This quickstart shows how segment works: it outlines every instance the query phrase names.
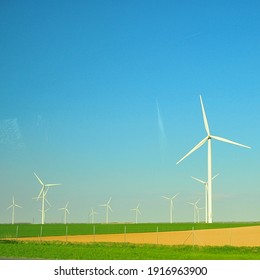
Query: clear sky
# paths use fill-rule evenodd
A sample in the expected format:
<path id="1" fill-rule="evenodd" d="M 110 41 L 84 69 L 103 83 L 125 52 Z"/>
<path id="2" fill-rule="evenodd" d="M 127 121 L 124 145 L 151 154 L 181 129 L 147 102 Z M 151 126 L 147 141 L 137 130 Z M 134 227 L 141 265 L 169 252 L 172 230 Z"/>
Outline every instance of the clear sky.
<path id="1" fill-rule="evenodd" d="M 199 206 L 204 208 L 204 188 L 190 176 L 205 180 L 207 176 L 207 150 L 206 145 L 176 166 L 177 161 L 206 136 L 199 99 L 201 94 L 212 134 L 220 136 L 251 146 L 250 150 L 214 141 L 212 145 L 213 155 L 213 174 L 221 173 L 213 182 L 213 221 L 260 221 L 260 152 L 259 148 L 260 92 L 260 1 L 219 0 L 215 1 L 134 1 L 107 0 L 93 1 L 14 1 L 0 2 L 0 223 L 11 222 L 11 211 L 5 210 L 12 202 L 13 194 L 16 203 L 24 208 L 16 210 L 16 222 L 40 222 L 40 202 L 31 199 L 39 194 L 40 186 L 33 171 L 46 183 L 59 183 L 63 185 L 49 190 L 47 197 L 52 207 L 46 212 L 46 222 L 62 222 L 63 213 L 57 210 L 69 202 L 68 222 L 88 222 L 91 207 L 100 214 L 95 217 L 98 222 L 105 222 L 105 209 L 97 205 L 106 203 L 110 197 L 113 211 L 110 215 L 110 220 L 115 222 L 134 221 L 134 212 L 129 210 L 140 204 L 140 222 L 169 222 L 169 203 L 160 196 L 172 196 L 179 192 L 174 204 L 174 221 L 182 222 L 194 220 L 192 206 L 186 203 L 200 199 Z M 201 219 L 205 216 L 202 210 Z"/>

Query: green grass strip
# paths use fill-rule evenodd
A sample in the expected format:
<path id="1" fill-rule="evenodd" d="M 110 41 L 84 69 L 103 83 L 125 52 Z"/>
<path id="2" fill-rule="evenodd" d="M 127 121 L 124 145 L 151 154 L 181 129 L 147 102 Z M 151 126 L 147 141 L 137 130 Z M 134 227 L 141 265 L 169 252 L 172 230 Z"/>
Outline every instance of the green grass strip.
<path id="1" fill-rule="evenodd" d="M 95 230 L 95 234 L 109 234 L 124 233 L 125 229 L 127 233 L 157 232 L 157 228 L 159 232 L 191 230 L 194 226 L 194 230 L 206 229 L 227 228 L 250 226 L 255 226 L 260 224 L 259 222 L 251 222 L 253 223 L 243 222 L 238 223 L 234 222 L 232 223 L 214 223 L 210 224 L 200 223 L 196 224 L 192 223 L 175 223 L 171 224 L 167 223 L 154 223 L 132 224 L 94 224 L 96 225 L 88 224 L 70 224 L 66 225 L 62 224 L 46 224 L 42 225 L 38 224 L 0 224 L 0 238 L 30 237 L 45 236 L 61 236 L 66 235 L 66 231 L 70 235 L 91 235 Z"/>
<path id="2" fill-rule="evenodd" d="M 28 242 L 1 240 L 0 243 L 0 257 L 4 258 L 25 259 L 43 259 L 56 260 L 54 259 L 66 260 L 70 259 L 77 260 L 158 260 L 260 260 L 260 247 L 235 247 L 229 246 L 219 247 L 207 246 L 203 247 L 195 246 L 176 246 L 154 245 L 141 245 L 125 243 L 75 243 L 53 242 Z"/>

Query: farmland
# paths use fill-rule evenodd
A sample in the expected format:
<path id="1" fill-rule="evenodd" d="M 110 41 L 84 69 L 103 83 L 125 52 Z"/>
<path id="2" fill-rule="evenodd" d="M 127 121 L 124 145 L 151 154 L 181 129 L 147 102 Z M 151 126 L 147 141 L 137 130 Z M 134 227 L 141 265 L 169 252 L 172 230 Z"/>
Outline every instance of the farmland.
<path id="1" fill-rule="evenodd" d="M 47 236 L 77 235 L 107 234 L 118 234 L 126 232 L 129 233 L 160 232 L 179 231 L 191 230 L 193 228 L 195 230 L 206 229 L 229 228 L 243 227 L 260 225 L 260 222 L 254 222 L 250 223 L 246 222 L 234 222 L 232 223 L 214 223 L 210 224 L 200 223 L 175 223 L 171 224 L 165 223 L 155 223 L 133 224 L 70 224 L 66 225 L 62 224 L 46 224 L 42 225 L 40 224 L 0 224 L 0 238 L 32 237 Z"/>
<path id="2" fill-rule="evenodd" d="M 180 243 L 183 245 L 164 245 L 153 238 L 155 244 L 139 244 L 129 243 L 132 235 L 152 234 L 153 237 L 158 236 L 160 242 L 163 234 L 179 234 L 186 233 L 193 228 L 200 240 L 204 241 L 199 233 L 204 231 L 211 232 L 222 229 L 229 234 L 229 231 L 236 230 L 232 242 L 235 242 L 235 238 L 239 229 L 259 228 L 260 223 L 227 223 L 199 224 L 189 223 L 167 224 L 160 223 L 156 224 L 70 224 L 66 225 L 62 224 L 18 224 L 14 225 L 8 224 L 0 224 L 0 257 L 6 258 L 45 259 L 73 259 L 78 260 L 82 259 L 89 260 L 115 259 L 129 260 L 134 259 L 138 260 L 147 259 L 152 259 L 156 260 L 163 259 L 176 259 L 191 260 L 195 259 L 224 260 L 238 260 L 242 259 L 253 260 L 260 260 L 260 246 L 230 246 L 229 240 L 224 246 L 212 246 L 214 245 L 199 246 L 195 243 Z M 98 242 L 98 236 L 108 236 L 119 235 L 122 240 L 116 243 L 106 242 Z M 68 243 L 64 237 L 61 241 L 46 241 L 46 239 L 53 240 L 51 237 L 60 237 L 68 235 Z M 20 240 L 20 238 L 30 237 L 37 241 Z M 82 236 L 82 243 L 70 241 L 71 240 L 79 240 L 77 236 Z M 122 239 L 123 233 L 130 233 L 126 240 Z M 92 238 L 95 233 L 96 240 L 94 243 Z M 149 243 L 147 237 L 143 243 Z M 84 241 L 89 236 L 89 242 Z M 186 237 L 181 240 L 185 241 Z"/>

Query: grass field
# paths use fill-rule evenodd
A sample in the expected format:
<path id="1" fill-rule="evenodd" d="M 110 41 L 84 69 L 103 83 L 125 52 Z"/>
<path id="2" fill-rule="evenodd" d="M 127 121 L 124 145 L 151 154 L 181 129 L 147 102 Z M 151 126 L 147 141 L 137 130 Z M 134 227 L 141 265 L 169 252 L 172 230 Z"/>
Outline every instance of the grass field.
<path id="1" fill-rule="evenodd" d="M 51 242 L 25 242 L 2 240 L 0 243 L 0 255 L 5 258 L 24 259 L 49 259 L 53 260 L 57 259 L 64 260 L 68 259 L 79 260 L 150 260 L 148 259 L 157 260 L 260 260 L 260 247 L 233 247 L 229 246 L 219 247 L 178 246 L 149 245 L 145 245 L 110 243 L 85 243 L 81 244 L 77 243 Z"/>
<path id="2" fill-rule="evenodd" d="M 192 223 L 175 223 L 171 224 L 165 223 L 155 223 L 133 224 L 94 224 L 96 225 L 88 224 L 70 224 L 66 225 L 62 224 L 46 224 L 42 225 L 38 224 L 0 224 L 0 238 L 30 237 L 45 236 L 52 236 L 73 235 L 89 235 L 94 233 L 97 234 L 109 234 L 124 233 L 125 229 L 127 233 L 157 232 L 157 228 L 159 232 L 192 230 L 193 226 L 195 230 L 204 229 L 229 228 L 248 226 L 253 226 L 260 225 L 260 222 L 255 222 L 251 223 L 243 222 L 237 223 L 214 223 L 210 224 L 200 223 L 196 224 Z"/>
<path id="3" fill-rule="evenodd" d="M 18 224 L 14 225 L 8 224 L 0 224 L 0 257 L 4 258 L 21 259 L 58 259 L 89 260 L 118 260 L 145 260 L 149 259 L 158 260 L 236 260 L 260 260 L 260 247 L 206 246 L 185 246 L 159 245 L 120 243 L 78 243 L 31 241 L 29 242 L 15 240 L 16 237 L 60 236 L 67 235 L 80 235 L 93 234 L 94 229 L 96 234 L 109 234 L 122 233 L 126 230 L 129 233 L 156 232 L 175 231 L 194 230 L 207 229 L 230 228 L 260 225 L 260 223 L 253 223 L 220 223 L 204 224 L 184 223 L 168 224 L 164 223 L 144 224 L 70 224 L 66 225 L 62 224 L 47 224 L 43 225 L 35 224 Z M 13 240 L 5 238 L 14 238 Z"/>

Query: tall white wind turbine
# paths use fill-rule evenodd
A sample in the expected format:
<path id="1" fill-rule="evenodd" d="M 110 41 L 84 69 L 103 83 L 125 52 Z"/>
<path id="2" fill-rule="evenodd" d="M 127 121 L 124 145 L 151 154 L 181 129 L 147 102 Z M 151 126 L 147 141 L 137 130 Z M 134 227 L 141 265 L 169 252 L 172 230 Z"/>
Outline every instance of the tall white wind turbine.
<path id="1" fill-rule="evenodd" d="M 206 181 L 204 181 L 195 177 L 191 177 L 193 176 L 190 177 L 197 181 L 203 184 L 205 189 L 205 223 L 208 223 L 208 199 L 207 195 L 208 191 L 208 182 Z M 219 173 L 213 177 L 212 178 L 213 181 L 219 174 Z"/>
<path id="2" fill-rule="evenodd" d="M 99 206 L 104 207 L 106 207 L 106 224 L 108 224 L 109 220 L 109 209 L 112 213 L 111 205 L 110 207 L 111 196 L 110 198 L 106 204 L 99 205 Z"/>
<path id="3" fill-rule="evenodd" d="M 173 201 L 179 194 L 178 192 L 177 194 L 170 198 L 165 196 L 163 196 L 161 197 L 170 201 L 170 223 L 174 222 L 173 221 L 173 207 L 174 209 L 173 205 Z"/>
<path id="4" fill-rule="evenodd" d="M 62 208 L 59 208 L 59 210 L 64 210 L 64 224 L 67 224 L 67 214 L 71 214 L 70 213 L 68 209 L 68 206 L 69 202 L 67 202 L 66 206 Z"/>
<path id="5" fill-rule="evenodd" d="M 212 223 L 212 171 L 212 154 L 211 139 L 213 139 L 231 144 L 239 146 L 246 148 L 250 148 L 250 147 L 230 140 L 217 136 L 211 135 L 205 111 L 203 104 L 202 98 L 200 95 L 200 100 L 201 104 L 204 123 L 205 129 L 207 133 L 207 136 L 203 139 L 193 148 L 182 158 L 175 164 L 178 164 L 187 157 L 202 146 L 204 144 L 208 141 L 208 218 L 207 216 L 208 223 Z"/>
<path id="6" fill-rule="evenodd" d="M 196 223 L 198 219 L 197 220 L 198 214 L 198 208 L 197 203 L 198 203 L 200 199 L 199 199 L 194 203 L 190 202 L 186 202 L 189 204 L 193 206 L 194 218 L 194 223 Z"/>
<path id="7" fill-rule="evenodd" d="M 7 209 L 8 211 L 11 207 L 12 209 L 12 224 L 16 223 L 15 222 L 15 207 L 22 208 L 22 207 L 15 203 L 14 196 L 12 198 L 12 203 Z"/>
<path id="8" fill-rule="evenodd" d="M 98 213 L 93 210 L 93 208 L 91 208 L 91 213 L 89 215 L 91 218 L 92 225 L 94 222 L 94 216 L 98 214 Z"/>
<path id="9" fill-rule="evenodd" d="M 141 213 L 139 209 L 139 205 L 141 204 L 138 204 L 136 208 L 130 209 L 131 211 L 135 211 L 135 222 L 137 225 L 138 221 L 138 214 L 141 215 Z"/>
<path id="10" fill-rule="evenodd" d="M 49 189 L 49 187 L 58 186 L 62 184 L 44 184 L 40 178 L 38 177 L 36 173 L 33 174 L 35 175 L 39 182 L 42 186 L 42 187 L 39 194 L 37 198 L 38 201 L 40 197 L 41 199 L 42 197 L 42 210 L 41 208 L 42 218 L 41 223 L 44 224 L 45 222 L 45 202 L 46 200 L 48 204 L 48 202 L 46 198 L 47 193 Z"/>

